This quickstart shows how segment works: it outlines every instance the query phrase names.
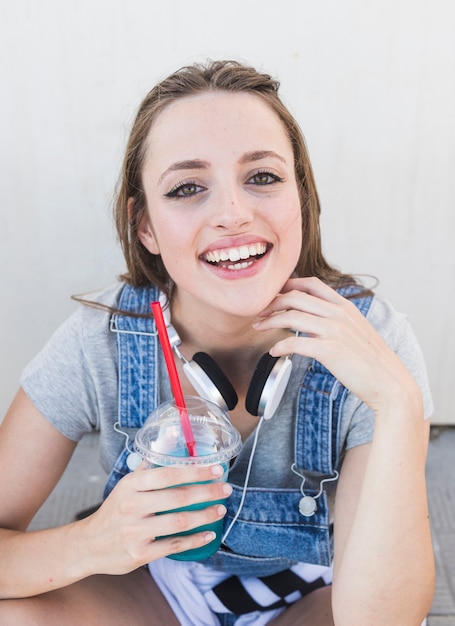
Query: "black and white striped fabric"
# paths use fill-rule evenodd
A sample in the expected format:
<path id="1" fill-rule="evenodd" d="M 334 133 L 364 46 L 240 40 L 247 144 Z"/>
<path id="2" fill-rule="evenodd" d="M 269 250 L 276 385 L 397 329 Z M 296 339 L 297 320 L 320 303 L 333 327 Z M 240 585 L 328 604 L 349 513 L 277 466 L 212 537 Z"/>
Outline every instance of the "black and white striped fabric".
<path id="1" fill-rule="evenodd" d="M 288 606 L 292 604 L 309 593 L 321 587 L 331 584 L 331 568 L 319 567 L 309 569 L 306 564 L 297 564 L 291 568 L 269 576 L 261 577 L 245 577 L 231 576 L 215 585 L 211 590 L 205 593 L 205 598 L 212 610 L 218 613 L 230 612 L 236 615 L 242 615 L 258 611 L 267 611 Z"/>
<path id="2" fill-rule="evenodd" d="M 286 570 L 277 574 L 260 578 L 254 578 L 243 582 L 239 577 L 233 576 L 225 580 L 214 587 L 213 592 L 228 611 L 238 615 L 259 611 L 264 611 L 284 607 L 294 603 L 305 595 L 327 584 L 321 576 L 309 583 L 290 570 Z"/>

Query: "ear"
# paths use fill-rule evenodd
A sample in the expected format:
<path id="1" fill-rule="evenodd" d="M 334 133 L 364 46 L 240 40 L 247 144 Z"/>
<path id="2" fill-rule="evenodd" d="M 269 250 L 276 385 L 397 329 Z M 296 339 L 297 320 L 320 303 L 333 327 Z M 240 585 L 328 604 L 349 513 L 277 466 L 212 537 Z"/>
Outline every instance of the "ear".
<path id="1" fill-rule="evenodd" d="M 148 214 L 146 210 L 144 210 L 141 215 L 138 215 L 137 233 L 140 241 L 149 252 L 156 255 L 160 254 L 159 247 L 158 245 L 150 223 Z M 127 201 L 128 218 L 131 223 L 132 220 L 135 199 L 131 197 Z"/>

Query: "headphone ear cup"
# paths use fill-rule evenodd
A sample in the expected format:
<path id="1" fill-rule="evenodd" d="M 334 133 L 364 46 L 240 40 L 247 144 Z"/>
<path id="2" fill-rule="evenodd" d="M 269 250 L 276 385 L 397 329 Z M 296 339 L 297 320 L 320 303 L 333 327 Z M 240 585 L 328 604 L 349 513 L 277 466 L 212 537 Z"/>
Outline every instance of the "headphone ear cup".
<path id="1" fill-rule="evenodd" d="M 259 406 L 263 390 L 267 380 L 275 364 L 279 357 L 272 357 L 270 354 L 266 353 L 261 358 L 257 364 L 251 380 L 245 401 L 245 407 L 249 413 L 255 416 L 259 416 Z"/>
<path id="2" fill-rule="evenodd" d="M 225 410 L 232 410 L 236 405 L 238 401 L 238 397 L 231 383 L 215 361 L 207 354 L 203 352 L 197 352 L 193 357 L 192 361 L 184 365 L 184 370 L 187 376 L 200 395 L 220 406 Z"/>
<path id="3" fill-rule="evenodd" d="M 264 417 L 266 420 L 271 418 L 275 412 L 280 402 L 288 383 L 292 368 L 292 362 L 290 358 L 280 357 L 273 357 L 266 352 L 260 359 L 256 367 L 246 396 L 245 403 L 246 408 L 249 413 L 255 416 Z"/>

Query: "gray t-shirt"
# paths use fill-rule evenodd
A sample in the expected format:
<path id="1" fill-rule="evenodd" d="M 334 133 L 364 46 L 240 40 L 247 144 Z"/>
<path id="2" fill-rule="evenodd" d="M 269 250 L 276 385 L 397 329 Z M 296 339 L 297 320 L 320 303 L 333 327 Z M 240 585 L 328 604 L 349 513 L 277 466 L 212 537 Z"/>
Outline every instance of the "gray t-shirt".
<path id="1" fill-rule="evenodd" d="M 113 429 L 118 417 L 118 361 L 117 334 L 110 329 L 110 312 L 82 305 L 55 333 L 43 349 L 24 370 L 21 379 L 21 386 L 38 409 L 60 432 L 71 440 L 78 441 L 87 433 L 96 430 L 100 432 L 100 461 L 108 474 L 125 445 L 125 437 Z M 301 480 L 294 474 L 291 485 L 289 468 L 293 461 L 294 408 L 300 383 L 309 364 L 309 358 L 294 355 L 292 374 L 284 397 L 273 418 L 262 423 L 249 484 L 256 487 L 284 487 L 299 486 Z M 431 415 L 433 407 L 423 357 L 407 318 L 393 309 L 390 304 L 375 296 L 367 318 L 388 344 L 400 357 L 420 386 L 424 402 L 426 419 Z M 371 441 L 374 428 L 374 413 L 353 394 L 348 394 L 342 413 L 340 444 L 342 451 Z M 241 483 L 251 451 L 253 433 L 246 442 L 230 474 L 230 480 Z M 117 307 L 123 283 L 118 283 L 90 298 L 112 307 Z M 171 394 L 164 360 L 161 356 L 159 372 L 160 386 L 159 401 L 168 400 Z"/>

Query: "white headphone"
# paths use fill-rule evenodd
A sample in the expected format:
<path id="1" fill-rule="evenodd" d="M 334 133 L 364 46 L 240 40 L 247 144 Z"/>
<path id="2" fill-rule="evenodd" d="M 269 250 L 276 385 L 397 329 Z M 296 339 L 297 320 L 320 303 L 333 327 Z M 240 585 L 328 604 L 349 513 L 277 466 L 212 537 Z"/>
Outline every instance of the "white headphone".
<path id="1" fill-rule="evenodd" d="M 179 349 L 181 341 L 176 329 L 171 325 L 169 309 L 164 295 L 160 299 L 171 346 L 177 356 L 182 362 L 185 375 L 200 396 L 213 402 L 226 411 L 231 410 L 235 407 L 238 401 L 237 395 L 232 385 L 224 373 L 211 356 L 203 352 L 197 352 L 189 362 L 182 354 Z M 245 407 L 251 415 L 262 417 L 267 420 L 273 416 L 285 392 L 292 370 L 292 357 L 289 355 L 285 357 L 273 357 L 267 353 L 261 357 L 255 368 L 245 399 Z"/>

